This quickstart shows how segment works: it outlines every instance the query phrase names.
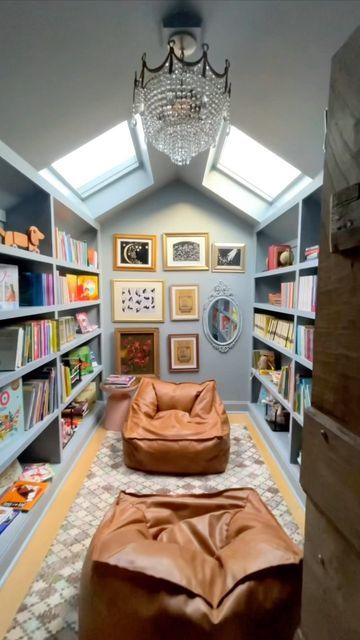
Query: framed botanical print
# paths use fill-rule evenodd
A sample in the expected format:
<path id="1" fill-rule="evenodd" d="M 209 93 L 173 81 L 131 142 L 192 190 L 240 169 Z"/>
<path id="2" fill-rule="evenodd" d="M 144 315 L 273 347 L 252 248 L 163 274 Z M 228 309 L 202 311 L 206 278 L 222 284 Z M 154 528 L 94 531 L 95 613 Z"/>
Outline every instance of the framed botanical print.
<path id="1" fill-rule="evenodd" d="M 199 320 L 199 285 L 172 285 L 170 288 L 170 316 L 171 320 L 176 321 Z"/>
<path id="2" fill-rule="evenodd" d="M 246 245 L 242 243 L 213 243 L 212 248 L 212 271 L 231 272 L 245 272 L 245 251 Z"/>
<path id="3" fill-rule="evenodd" d="M 143 328 L 139 329 L 131 328 L 122 328 L 120 329 L 115 329 L 115 367 L 116 373 L 123 374 L 131 374 L 140 376 L 155 377 L 159 377 L 159 328 Z"/>
<path id="4" fill-rule="evenodd" d="M 209 270 L 209 233 L 165 233 L 163 236 L 163 270 Z"/>
<path id="5" fill-rule="evenodd" d="M 169 363 L 169 372 L 195 372 L 199 371 L 199 334 L 169 334 L 168 337 Z"/>
<path id="6" fill-rule="evenodd" d="M 113 270 L 135 271 L 156 271 L 156 235 L 113 234 Z"/>
<path id="7" fill-rule="evenodd" d="M 164 280 L 114 279 L 112 282 L 112 322 L 164 322 Z"/>

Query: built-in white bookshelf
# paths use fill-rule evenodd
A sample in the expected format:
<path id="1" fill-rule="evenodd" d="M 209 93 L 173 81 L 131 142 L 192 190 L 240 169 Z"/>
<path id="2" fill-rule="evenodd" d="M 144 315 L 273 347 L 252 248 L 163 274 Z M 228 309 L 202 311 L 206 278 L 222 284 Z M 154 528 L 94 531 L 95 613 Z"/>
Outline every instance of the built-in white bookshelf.
<path id="1" fill-rule="evenodd" d="M 31 252 L 25 248 L 9 246 L 0 241 L 0 263 L 4 265 L 16 265 L 19 271 L 52 274 L 54 286 L 54 305 L 22 306 L 12 309 L 0 309 L 0 328 L 23 323 L 29 320 L 58 319 L 85 310 L 94 329 L 88 333 L 76 333 L 72 341 L 62 345 L 58 343 L 56 351 L 31 361 L 17 370 L 0 371 L 0 390 L 20 379 L 24 381 L 46 367 L 54 367 L 56 372 L 56 398 L 54 411 L 43 419 L 26 430 L 20 429 L 0 441 L 0 474 L 17 458 L 22 462 L 49 462 L 54 466 L 55 476 L 48 489 L 29 513 L 20 513 L 0 536 L 0 584 L 2 583 L 55 497 L 70 470 L 76 463 L 83 449 L 93 434 L 103 411 L 100 386 L 102 375 L 102 326 L 100 271 L 99 264 L 93 266 L 81 265 L 58 258 L 56 252 L 56 227 L 64 231 L 76 240 L 84 241 L 99 254 L 99 225 L 79 209 L 71 204 L 26 163 L 0 142 L 0 205 L 2 225 L 5 229 L 26 233 L 29 226 L 36 225 L 46 237 L 39 244 L 40 253 Z M 83 345 L 89 345 L 95 361 L 92 374 L 84 375 L 68 396 L 65 402 L 61 402 L 61 361 L 69 352 Z M 80 275 L 95 274 L 99 281 L 99 298 L 92 300 L 81 300 L 65 304 L 60 303 L 56 283 L 58 273 L 63 274 L 70 273 Z M 95 382 L 97 400 L 65 447 L 62 440 L 61 411 L 91 382 Z"/>
<path id="2" fill-rule="evenodd" d="M 309 334 L 315 325 L 316 309 L 302 309 L 298 307 L 301 278 L 305 276 L 314 276 L 305 280 L 316 288 L 316 278 L 318 266 L 318 258 L 306 259 L 305 250 L 319 244 L 320 230 L 321 196 L 322 175 L 317 177 L 307 188 L 289 203 L 273 210 L 266 220 L 256 227 L 256 270 L 254 280 L 254 298 L 253 309 L 254 313 L 272 317 L 288 329 L 290 322 L 293 326 L 293 343 L 271 335 L 261 335 L 255 325 L 252 336 L 253 350 L 267 350 L 275 352 L 275 369 L 279 371 L 283 367 L 289 366 L 289 391 L 286 397 L 282 394 L 270 376 L 262 374 L 252 366 L 251 397 L 249 409 L 257 427 L 275 456 L 300 501 L 304 502 L 305 497 L 299 483 L 301 457 L 303 417 L 298 411 L 295 402 L 295 388 L 300 378 L 311 378 L 313 365 L 312 361 L 304 356 L 304 342 L 299 339 L 305 335 L 305 328 Z M 263 401 L 266 395 L 271 397 L 289 413 L 289 424 L 288 431 L 273 431 L 266 417 L 266 405 Z M 293 264 L 269 270 L 267 261 L 269 245 L 290 245 L 294 256 Z M 278 293 L 281 289 L 281 283 L 293 283 L 294 301 L 291 307 L 269 304 L 268 293 Z"/>

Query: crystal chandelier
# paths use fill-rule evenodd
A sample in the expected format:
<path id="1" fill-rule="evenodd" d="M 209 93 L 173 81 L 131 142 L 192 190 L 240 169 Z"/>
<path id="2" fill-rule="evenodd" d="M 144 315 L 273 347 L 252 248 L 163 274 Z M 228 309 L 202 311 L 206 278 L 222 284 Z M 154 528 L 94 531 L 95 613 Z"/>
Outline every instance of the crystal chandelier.
<path id="1" fill-rule="evenodd" d="M 225 61 L 224 73 L 217 73 L 208 62 L 208 44 L 202 44 L 203 53 L 197 61 L 186 61 L 184 55 L 195 48 L 196 42 L 191 34 L 173 34 L 168 43 L 169 49 L 167 57 L 160 66 L 153 68 L 147 67 L 146 54 L 142 55 L 142 69 L 138 78 L 135 72 L 133 114 L 140 114 L 146 138 L 158 150 L 168 155 L 175 164 L 181 165 L 188 164 L 191 158 L 215 144 L 222 123 L 229 124 L 229 115 L 231 86 L 228 79 L 229 61 Z M 195 43 L 193 47 L 188 47 L 189 40 Z"/>

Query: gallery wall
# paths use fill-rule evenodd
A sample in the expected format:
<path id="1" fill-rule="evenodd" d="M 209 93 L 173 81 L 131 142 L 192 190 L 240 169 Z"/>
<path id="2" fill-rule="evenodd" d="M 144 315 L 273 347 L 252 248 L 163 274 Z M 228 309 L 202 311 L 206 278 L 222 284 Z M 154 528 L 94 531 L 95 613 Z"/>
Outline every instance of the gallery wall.
<path id="1" fill-rule="evenodd" d="M 254 264 L 254 248 L 253 227 L 211 199 L 184 183 L 176 181 L 107 220 L 101 225 L 102 261 L 102 287 L 104 342 L 103 362 L 107 364 L 106 375 L 115 370 L 114 328 L 125 328 L 158 327 L 160 331 L 160 378 L 174 382 L 191 381 L 197 382 L 212 378 L 217 381 L 219 391 L 229 410 L 241 409 L 241 403 L 249 400 L 249 376 L 251 356 L 251 330 L 252 324 L 251 311 Z M 233 273 L 213 272 L 209 270 L 163 271 L 162 233 L 209 232 L 210 254 L 212 243 L 246 243 L 245 273 Z M 112 309 L 111 282 L 113 278 L 122 279 L 134 278 L 143 280 L 160 279 L 165 280 L 165 321 L 161 323 L 112 323 Z M 202 323 L 203 307 L 214 287 L 221 280 L 231 289 L 239 306 L 243 322 L 242 333 L 235 346 L 226 353 L 220 353 L 209 343 L 204 334 Z M 141 272 L 113 271 L 113 234 L 129 234 L 148 234 L 157 236 L 157 271 Z M 167 335 L 185 333 L 199 333 L 199 371 L 188 373 L 169 373 L 169 365 Z M 199 284 L 200 319 L 196 321 L 170 321 L 169 286 L 176 284 Z"/>

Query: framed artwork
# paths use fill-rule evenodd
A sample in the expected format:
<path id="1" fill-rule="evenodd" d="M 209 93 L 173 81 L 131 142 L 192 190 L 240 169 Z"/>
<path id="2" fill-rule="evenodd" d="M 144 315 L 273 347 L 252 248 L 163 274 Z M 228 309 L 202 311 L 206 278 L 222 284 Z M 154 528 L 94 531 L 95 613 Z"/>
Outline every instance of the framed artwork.
<path id="1" fill-rule="evenodd" d="M 163 270 L 209 270 L 209 233 L 165 233 L 163 236 Z"/>
<path id="2" fill-rule="evenodd" d="M 172 321 L 176 321 L 199 320 L 199 285 L 172 285 L 170 288 L 170 317 Z"/>
<path id="3" fill-rule="evenodd" d="M 118 234 L 113 234 L 113 270 L 136 271 L 156 271 L 156 235 L 140 235 Z"/>
<path id="4" fill-rule="evenodd" d="M 246 245 L 242 243 L 213 243 L 212 248 L 212 271 L 231 272 L 245 272 L 245 251 Z"/>
<path id="5" fill-rule="evenodd" d="M 112 282 L 112 322 L 164 322 L 164 280 L 113 279 Z"/>
<path id="6" fill-rule="evenodd" d="M 169 372 L 195 372 L 199 371 L 199 334 L 169 334 L 168 337 L 169 363 Z"/>
<path id="7" fill-rule="evenodd" d="M 159 328 L 144 328 L 140 329 L 130 328 L 115 329 L 114 335 L 115 337 L 115 367 L 116 373 L 123 374 L 131 374 L 140 376 L 159 377 Z"/>

